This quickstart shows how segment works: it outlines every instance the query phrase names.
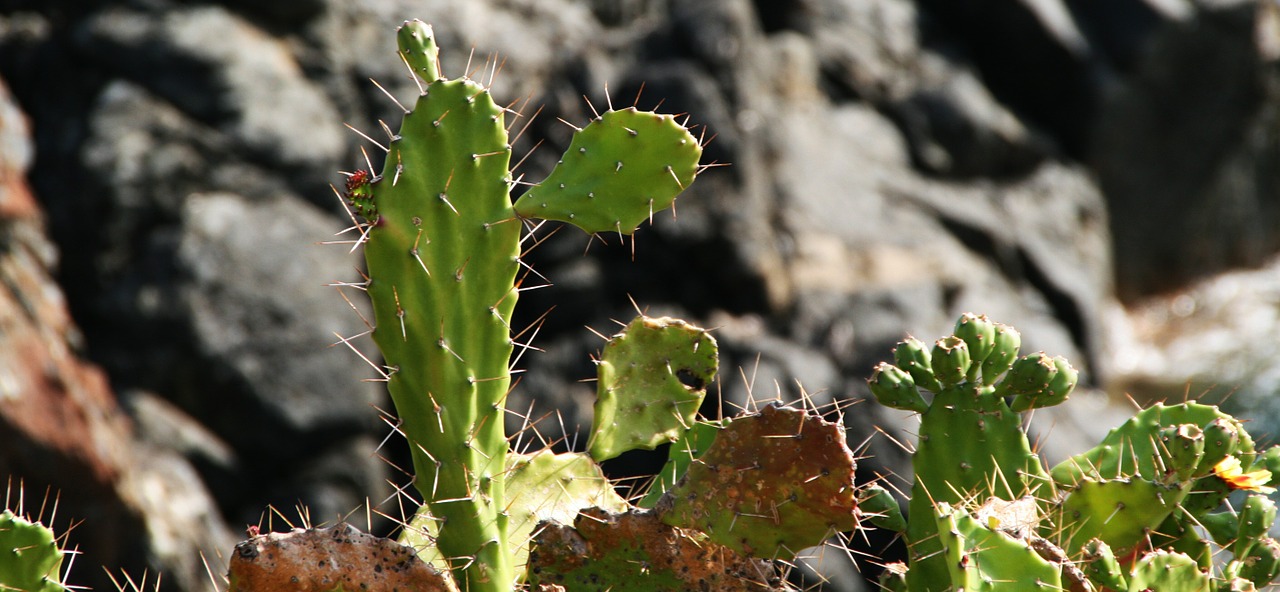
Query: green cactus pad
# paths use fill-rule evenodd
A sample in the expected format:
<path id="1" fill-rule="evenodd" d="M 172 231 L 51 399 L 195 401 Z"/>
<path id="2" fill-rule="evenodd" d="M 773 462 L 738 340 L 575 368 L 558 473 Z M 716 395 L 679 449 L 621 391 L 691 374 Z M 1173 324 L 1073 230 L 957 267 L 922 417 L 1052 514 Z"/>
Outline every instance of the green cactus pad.
<path id="1" fill-rule="evenodd" d="M 1158 591 L 1163 592 L 1205 592 L 1212 590 L 1209 575 L 1201 571 L 1194 560 L 1180 553 L 1172 553 L 1158 550 L 1146 554 L 1139 558 L 1132 570 L 1129 579 L 1128 592 Z"/>
<path id="2" fill-rule="evenodd" d="M 424 592 L 457 592 L 457 588 L 449 577 L 419 559 L 412 547 L 363 533 L 346 523 L 327 528 L 299 529 L 289 533 L 275 533 L 257 536 L 237 545 L 229 563 L 229 592 L 336 592 L 347 591 L 392 592 L 398 590 L 412 590 Z"/>
<path id="3" fill-rule="evenodd" d="M 975 591 L 1056 591 L 1063 590 L 1060 566 L 1044 559 L 1022 539 L 1017 539 L 981 523 L 965 511 L 940 502 L 935 511 L 937 528 L 950 575 L 951 584 L 954 590 Z"/>
<path id="4" fill-rule="evenodd" d="M 1060 535 L 1064 542 L 1060 545 L 1072 555 L 1091 539 L 1100 538 L 1120 556 L 1129 553 L 1172 513 L 1186 494 L 1187 487 L 1174 487 L 1134 478 L 1097 481 L 1089 479 L 1080 480 L 1056 508 L 1049 512 L 1049 523 L 1042 527 L 1046 536 Z"/>
<path id="5" fill-rule="evenodd" d="M 1020 416 L 1010 410 L 1002 398 L 991 395 L 991 387 L 979 387 L 972 382 L 944 389 L 936 395 L 928 410 L 921 415 L 920 436 L 913 459 L 915 478 L 908 513 L 908 533 L 913 581 L 922 583 L 923 587 L 912 589 L 942 592 L 948 586 L 937 584 L 947 578 L 946 566 L 940 561 L 940 550 L 933 513 L 935 502 L 958 504 L 973 499 L 997 498 L 1014 501 L 1027 495 L 1045 498 L 1052 489 L 1047 475 L 1022 429 Z"/>
<path id="6" fill-rule="evenodd" d="M 1276 517 L 1277 511 L 1275 502 L 1266 496 L 1260 495 L 1249 495 L 1245 500 L 1239 512 L 1238 519 L 1238 531 L 1231 548 L 1232 552 L 1235 556 L 1240 557 L 1248 555 L 1252 546 L 1258 542 L 1272 527 Z"/>
<path id="7" fill-rule="evenodd" d="M 448 520 L 436 542 L 456 570 L 465 570 L 473 592 L 482 580 L 503 588 L 515 579 L 506 542 L 503 481 L 507 446 L 502 405 L 510 387 L 510 317 L 515 304 L 521 224 L 512 209 L 508 189 L 510 152 L 502 110 L 484 87 L 471 80 L 434 80 L 404 119 L 396 140 L 390 143 L 383 172 L 370 186 L 376 217 L 368 230 L 364 250 L 370 281 L 367 289 L 377 321 L 373 336 L 386 361 L 388 386 L 413 456 L 417 487 L 436 515 Z M 401 31 L 402 52 L 421 54 L 421 28 L 409 22 Z"/>
<path id="8" fill-rule="evenodd" d="M 572 527 L 558 524 L 543 524 L 535 536 L 529 564 L 529 585 L 532 590 L 541 585 L 559 584 L 567 592 L 592 592 L 606 590 L 614 592 L 693 592 L 707 590 L 734 592 L 764 592 L 789 590 L 770 563 L 745 557 L 707 539 L 703 534 L 665 525 L 651 512 L 637 511 L 621 514 L 613 514 L 593 508 L 581 512 Z"/>
<path id="9" fill-rule="evenodd" d="M 580 510 L 591 507 L 603 508 L 611 512 L 623 512 L 629 507 L 625 499 L 618 495 L 599 467 L 586 454 L 576 453 L 556 454 L 546 449 L 530 455 L 508 454 L 509 469 L 506 481 L 509 547 L 514 553 L 514 564 L 521 574 L 527 561 L 530 541 L 535 527 L 541 520 L 567 524 L 572 522 Z M 421 550 L 419 557 L 439 567 L 442 560 L 433 543 L 439 520 L 430 515 L 424 505 L 402 533 L 401 542 Z"/>
<path id="10" fill-rule="evenodd" d="M 547 449 L 531 455 L 513 455 L 513 468 L 507 479 L 509 525 L 512 547 L 516 552 L 515 563 L 519 569 L 526 563 L 529 545 L 535 526 L 542 520 L 568 524 L 575 519 L 579 511 L 591 507 L 601 508 L 611 512 L 624 512 L 629 507 L 625 499 L 618 495 L 599 467 L 587 455 L 579 453 L 554 454 Z"/>
<path id="11" fill-rule="evenodd" d="M 857 492 L 854 486 L 855 459 L 846 442 L 842 427 L 800 409 L 771 404 L 756 414 L 734 418 L 717 436 L 714 444 L 689 470 L 657 507 L 665 524 L 700 530 L 719 543 L 740 552 L 758 557 L 789 559 L 804 548 L 816 545 L 835 533 L 854 529 Z"/>
<path id="12" fill-rule="evenodd" d="M 6 509 L 0 516 L 0 590 L 17 590 L 25 592 L 62 592 L 67 589 L 61 584 L 61 572 L 64 553 L 51 530 L 38 522 L 30 520 Z"/>
<path id="13" fill-rule="evenodd" d="M 639 316 L 607 344 L 598 363 L 597 401 L 589 450 L 594 459 L 602 461 L 634 449 L 652 449 L 659 445 L 675 441 L 692 426 L 709 384 L 714 379 L 718 365 L 717 342 L 707 331 L 677 319 Z"/>
<path id="14" fill-rule="evenodd" d="M 608 232 L 631 234 L 642 221 L 671 206 L 676 196 L 693 182 L 701 155 L 701 146 L 691 134 L 671 116 L 627 109 L 605 113 L 575 133 L 568 150 L 546 180 L 526 192 L 514 205 L 521 216 L 570 222 L 589 233 Z"/>
<path id="15" fill-rule="evenodd" d="M 1253 441 L 1236 419 L 1212 406 L 1190 402 L 1169 406 L 1158 404 L 1143 410 L 1120 426 L 1110 431 L 1099 445 L 1090 450 L 1072 457 L 1055 466 L 1051 471 L 1054 481 L 1069 486 L 1086 477 L 1097 479 L 1111 479 L 1133 476 L 1152 481 L 1162 479 L 1171 468 L 1159 440 L 1160 431 L 1166 427 L 1187 424 L 1201 427 L 1205 436 L 1205 451 L 1192 475 L 1198 478 L 1209 474 L 1215 464 L 1228 454 L 1239 455 L 1244 466 L 1250 466 L 1255 455 Z M 1228 442 L 1210 433 L 1233 431 L 1236 435 Z M 1211 430 L 1210 425 L 1216 420 L 1223 420 L 1217 430 Z"/>
<path id="16" fill-rule="evenodd" d="M 654 508 L 663 495 L 685 474 L 689 465 L 702 456 L 713 444 L 717 435 L 731 420 L 699 421 L 690 429 L 686 431 L 669 449 L 667 461 L 644 496 L 636 505 L 641 508 L 648 509 Z"/>
<path id="17" fill-rule="evenodd" d="M 1249 552 L 1243 556 L 1237 556 L 1240 566 L 1236 575 L 1248 580 L 1258 587 L 1268 586 L 1273 583 L 1280 574 L 1280 543 L 1270 537 L 1262 537 L 1251 546 Z"/>

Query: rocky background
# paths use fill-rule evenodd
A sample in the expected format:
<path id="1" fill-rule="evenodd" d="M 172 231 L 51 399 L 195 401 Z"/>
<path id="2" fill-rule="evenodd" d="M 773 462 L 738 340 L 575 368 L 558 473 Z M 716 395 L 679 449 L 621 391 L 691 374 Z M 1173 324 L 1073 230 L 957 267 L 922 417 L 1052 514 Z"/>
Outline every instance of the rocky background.
<path id="1" fill-rule="evenodd" d="M 328 283 L 358 279 L 359 259 L 340 246 L 318 246 L 348 223 L 329 185 L 363 163 L 359 138 L 342 123 L 375 133 L 380 119 L 397 126 L 399 110 L 369 80 L 407 102 L 416 92 L 395 55 L 392 31 L 406 17 L 434 22 L 451 76 L 500 60 L 493 91 L 539 114 L 517 145 L 518 154 L 543 141 L 522 168 L 527 180 L 542 178 L 569 140 L 568 122 L 585 122 L 595 105 L 638 103 L 687 114 L 713 137 L 705 159 L 733 165 L 709 169 L 669 215 L 625 244 L 565 229 L 529 255 L 554 286 L 524 294 L 519 313 L 529 323 L 549 310 L 512 408 L 561 412 L 538 426 L 549 440 L 590 422 L 593 335 L 634 314 L 628 296 L 652 313 L 676 313 L 715 328 L 725 354 L 719 389 L 727 405 L 806 392 L 819 402 L 862 400 L 870 368 L 907 332 L 932 340 L 967 310 L 1019 327 L 1029 348 L 1065 355 L 1083 369 L 1084 393 L 1034 422 L 1049 458 L 1082 448 L 1124 417 L 1124 392 L 1146 400 L 1204 394 L 1256 419 L 1255 430 L 1280 424 L 1280 172 L 1280 6 L 1269 0 L 278 0 L 0 0 L 0 475 L 29 498 L 59 497 L 57 522 L 80 552 L 72 582 L 112 590 L 106 573 L 162 574 L 164 590 L 211 590 L 245 525 L 338 519 L 386 533 L 401 507 L 403 451 L 378 412 L 389 406 L 360 357 L 330 344 L 365 327 Z M 864 476 L 908 472 L 896 439 L 910 438 L 911 418 L 869 403 L 846 409 L 852 443 L 868 441 Z M 818 567 L 830 590 L 867 590 L 844 553 L 826 552 Z"/>

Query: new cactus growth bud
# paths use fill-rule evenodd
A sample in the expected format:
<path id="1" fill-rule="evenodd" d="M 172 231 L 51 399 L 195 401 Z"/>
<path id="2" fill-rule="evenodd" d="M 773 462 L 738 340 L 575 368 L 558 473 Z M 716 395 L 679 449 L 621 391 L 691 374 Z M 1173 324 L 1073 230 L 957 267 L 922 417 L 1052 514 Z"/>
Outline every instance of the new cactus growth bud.
<path id="1" fill-rule="evenodd" d="M 995 395 L 1002 397 L 1012 397 L 1040 395 L 1048 386 L 1051 379 L 1057 374 L 1058 369 L 1052 358 L 1042 352 L 1038 352 L 1021 357 L 1014 362 L 1005 377 L 995 386 Z"/>
<path id="2" fill-rule="evenodd" d="M 1015 329 L 1003 324 L 995 323 L 995 332 L 992 350 L 981 363 L 981 378 L 983 386 L 990 386 L 996 383 L 1000 376 L 1010 369 L 1019 352 L 1021 345 L 1020 333 Z"/>
<path id="3" fill-rule="evenodd" d="M 898 367 L 882 362 L 875 369 L 872 376 L 868 381 L 869 388 L 880 403 L 888 407 L 920 413 L 924 412 L 928 406 L 918 389 L 911 375 Z"/>
<path id="4" fill-rule="evenodd" d="M 976 380 L 982 364 L 995 349 L 996 324 L 992 322 L 984 315 L 979 316 L 972 313 L 965 313 L 957 322 L 954 329 L 954 335 L 960 338 L 966 343 L 972 362 L 967 373 L 967 379 L 971 381 Z"/>
<path id="5" fill-rule="evenodd" d="M 943 388 L 938 381 L 933 372 L 930 352 L 924 343 L 913 337 L 909 337 L 897 345 L 893 351 L 896 366 L 909 373 L 917 386 L 936 393 Z"/>
<path id="6" fill-rule="evenodd" d="M 1159 433 L 1160 450 L 1166 457 L 1166 472 L 1178 481 L 1188 481 L 1192 479 L 1203 455 L 1205 444 L 1203 430 L 1193 424 L 1181 424 L 1163 428 Z"/>
<path id="7" fill-rule="evenodd" d="M 857 494 L 853 481 L 856 463 L 839 426 L 800 409 L 771 404 L 754 415 L 736 417 L 718 434 L 710 449 L 687 469 L 686 474 L 657 506 L 664 523 L 705 532 L 713 541 L 745 554 L 766 558 L 790 558 L 803 549 L 818 544 L 835 533 L 854 529 Z"/>
<path id="8" fill-rule="evenodd" d="M 399 54 L 405 62 L 419 79 L 428 82 L 433 82 L 441 78 L 438 55 L 439 49 L 435 39 L 432 26 L 416 19 L 411 21 L 406 21 L 397 31 L 397 42 Z"/>
<path id="9" fill-rule="evenodd" d="M 936 378 L 944 387 L 956 385 L 964 381 L 972 362 L 967 344 L 961 339 L 953 335 L 938 340 L 933 347 L 931 354 L 931 367 Z"/>
<path id="10" fill-rule="evenodd" d="M 676 319 L 639 316 L 606 345 L 597 366 L 598 378 L 593 431 L 588 446 L 593 458 L 601 462 L 633 449 L 652 449 L 659 445 L 674 441 L 693 426 L 695 417 L 705 395 L 707 386 L 714 379 L 718 365 L 717 344 L 707 331 Z"/>
<path id="11" fill-rule="evenodd" d="M 903 533 L 906 529 L 906 521 L 897 501 L 889 491 L 877 484 L 873 483 L 862 488 L 858 495 L 857 506 L 859 518 L 869 522 L 876 527 Z"/>
<path id="12" fill-rule="evenodd" d="M 907 592 L 909 588 L 907 576 L 908 568 L 906 564 L 901 562 L 895 562 L 884 565 L 884 570 L 878 578 L 878 582 L 882 589 L 888 592 Z"/>
<path id="13" fill-rule="evenodd" d="M 1216 418 L 1204 427 L 1205 453 L 1200 464 L 1201 472 L 1206 472 L 1210 469 L 1229 456 L 1234 456 L 1239 445 L 1240 435 L 1242 428 L 1235 419 Z"/>
<path id="14" fill-rule="evenodd" d="M 1023 412 L 1031 409 L 1048 407 L 1060 404 L 1066 400 L 1075 387 L 1078 381 L 1078 371 L 1073 368 L 1066 359 L 1060 356 L 1056 356 L 1049 361 L 1055 366 L 1043 389 L 1038 392 L 1019 394 L 1011 401 L 1010 406 L 1015 412 Z"/>

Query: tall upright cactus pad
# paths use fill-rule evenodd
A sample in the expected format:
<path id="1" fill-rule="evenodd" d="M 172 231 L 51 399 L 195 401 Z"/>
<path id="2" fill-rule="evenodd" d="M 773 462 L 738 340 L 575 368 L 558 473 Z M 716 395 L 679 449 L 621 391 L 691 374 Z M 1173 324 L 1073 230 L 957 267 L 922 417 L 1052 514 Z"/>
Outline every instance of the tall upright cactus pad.
<path id="1" fill-rule="evenodd" d="M 515 208 L 523 216 L 569 222 L 590 233 L 607 232 L 631 234 L 642 221 L 671 206 L 676 196 L 690 184 L 696 175 L 702 146 L 675 117 L 628 109 L 606 112 L 575 133 L 568 150 L 547 179 L 529 190 L 516 202 Z"/>
<path id="2" fill-rule="evenodd" d="M 588 448 L 598 462 L 634 449 L 653 449 L 658 445 L 675 441 L 692 426 L 709 384 L 714 379 L 718 366 L 717 341 L 705 330 L 673 318 L 651 318 L 640 315 L 607 344 L 597 364 L 598 380 L 593 429 Z"/>
<path id="3" fill-rule="evenodd" d="M 16 590 L 26 592 L 63 592 L 67 590 L 61 582 L 64 553 L 54 534 L 48 527 L 6 509 L 0 515 L 0 590 Z"/>
<path id="4" fill-rule="evenodd" d="M 802 549 L 819 544 L 835 533 L 854 529 L 857 497 L 854 481 L 856 462 L 845 440 L 842 427 L 804 410 L 773 404 L 764 407 L 758 414 L 735 418 L 717 435 L 709 450 L 694 462 L 657 507 L 663 521 L 669 525 L 705 531 L 711 539 L 737 551 L 757 557 L 790 559 Z"/>
<path id="5" fill-rule="evenodd" d="M 539 528 L 530 557 L 530 587 L 536 590 L 538 585 L 558 585 L 568 592 L 691 592 L 709 590 L 721 592 L 786 592 L 792 589 L 782 581 L 771 563 L 743 556 L 706 538 L 704 534 L 663 524 L 653 512 L 638 511 L 616 514 L 593 508 L 581 512 L 572 526 L 548 523 Z"/>
<path id="6" fill-rule="evenodd" d="M 432 80 L 404 120 L 397 138 L 390 145 L 382 175 L 370 185 L 375 215 L 364 246 L 370 281 L 367 289 L 377 320 L 373 335 L 389 369 L 388 386 L 412 449 L 417 486 L 435 515 L 450 518 L 437 543 L 455 569 L 469 569 L 472 581 L 513 581 L 507 542 L 503 479 L 507 449 L 502 402 L 509 388 L 510 320 L 515 301 L 521 227 L 510 205 L 508 168 L 510 152 L 502 110 L 484 87 L 470 80 Z M 435 70 L 429 26 L 413 21 L 400 30 L 401 53 L 417 73 Z"/>

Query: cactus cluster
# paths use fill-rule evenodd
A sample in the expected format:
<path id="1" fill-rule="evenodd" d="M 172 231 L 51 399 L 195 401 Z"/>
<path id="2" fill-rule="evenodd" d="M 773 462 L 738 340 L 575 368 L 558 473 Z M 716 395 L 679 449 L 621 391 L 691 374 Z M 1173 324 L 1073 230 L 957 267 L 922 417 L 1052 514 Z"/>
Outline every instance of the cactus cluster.
<path id="1" fill-rule="evenodd" d="M 384 358 L 383 372 L 413 458 L 414 484 L 426 503 L 404 529 L 403 539 L 465 591 L 510 590 L 522 583 L 548 582 L 579 590 L 585 577 L 606 587 L 642 581 L 636 557 L 651 567 L 673 561 L 688 582 L 712 581 L 687 570 L 695 554 L 659 556 L 695 547 L 732 565 L 714 579 L 758 569 L 757 558 L 785 558 L 855 524 L 854 459 L 838 426 L 805 411 L 778 406 L 723 422 L 701 421 L 696 414 L 718 369 L 716 343 L 707 331 L 676 319 L 639 317 L 609 341 L 598 358 L 598 399 L 586 453 L 513 453 L 504 427 L 513 353 L 519 348 L 510 319 L 521 287 L 521 240 L 527 221 L 534 218 L 570 223 L 589 233 L 633 234 L 638 224 L 670 206 L 700 171 L 701 143 L 674 117 L 627 108 L 606 111 L 578 130 L 553 172 L 514 201 L 506 116 L 484 85 L 468 78 L 442 77 L 431 27 L 413 20 L 398 29 L 399 51 L 422 91 L 387 144 L 381 173 L 361 169 L 349 174 L 343 195 L 352 212 L 367 265 L 365 290 L 373 304 L 372 336 Z M 641 524 L 678 545 L 651 549 L 637 542 L 593 563 L 586 572 L 556 559 L 566 541 L 617 539 L 617 535 L 582 527 L 588 510 L 623 531 Z M 628 451 L 671 444 L 669 465 L 633 505 L 618 495 L 595 464 Z M 707 492 L 744 494 L 733 504 L 706 503 Z M 774 468 L 790 470 L 784 483 L 770 480 Z M 791 463 L 799 455 L 814 455 L 809 463 Z M 777 578 L 761 571 L 762 583 Z M 738 480 L 726 483 L 727 470 Z"/>
<path id="2" fill-rule="evenodd" d="M 304 531 L 293 546 L 317 552 L 251 582 L 247 571 L 286 556 L 287 543 L 261 536 L 239 547 L 231 578 L 236 592 L 271 589 L 346 589 L 385 586 L 367 572 L 337 570 L 351 543 L 384 565 L 412 566 L 434 582 L 404 586 L 474 592 L 516 590 L 788 590 L 777 566 L 836 534 L 872 527 L 903 533 L 909 545 L 909 562 L 888 564 L 880 581 L 884 589 L 916 592 L 958 590 L 1249 590 L 1268 584 L 1280 573 L 1280 544 L 1268 536 L 1277 508 L 1266 496 L 1280 467 L 1280 447 L 1259 452 L 1239 421 L 1211 406 L 1191 402 L 1145 408 L 1094 448 L 1046 468 L 1024 433 L 1022 412 L 1064 403 L 1080 378 L 1065 358 L 1021 353 L 1021 337 L 1013 328 L 968 313 L 934 345 L 906 338 L 868 380 L 879 403 L 920 414 L 911 499 L 906 514 L 881 484 L 855 485 L 856 459 L 840 426 L 810 409 L 772 403 L 730 418 L 707 420 L 697 415 L 718 368 L 716 340 L 705 330 L 676 319 L 639 316 L 608 341 L 598 358 L 595 415 L 585 452 L 513 452 L 503 425 L 516 343 L 510 322 L 520 287 L 522 233 L 531 217 L 566 222 L 589 232 L 629 234 L 694 182 L 702 145 L 674 118 L 629 108 L 603 113 L 576 133 L 554 172 L 513 203 L 506 115 L 483 85 L 467 78 L 442 78 L 430 26 L 413 20 L 398 31 L 400 53 L 422 92 L 387 145 L 383 169 L 349 172 L 345 192 L 368 267 L 366 290 L 376 313 L 371 333 L 385 360 L 382 370 L 413 457 L 415 486 L 426 503 L 404 526 L 400 541 L 416 551 L 414 561 L 349 531 Z M 667 446 L 668 461 L 649 486 L 625 500 L 596 464 L 633 450 Z M 1234 510 L 1226 501 L 1237 490 L 1250 491 Z"/>
<path id="3" fill-rule="evenodd" d="M 1064 359 L 1037 353 L 1017 357 L 1021 338 L 1014 329 L 968 313 L 959 320 L 952 335 L 939 339 L 931 349 L 909 337 L 894 350 L 894 364 L 881 363 L 868 383 L 880 404 L 920 413 L 920 440 L 913 459 L 915 478 L 905 529 L 892 520 L 895 507 L 883 502 L 885 517 L 872 524 L 904 532 L 910 548 L 909 564 L 886 569 L 881 582 L 887 589 L 916 591 L 973 590 L 1244 590 L 1269 585 L 1280 572 L 1277 542 L 1266 535 L 1275 518 L 1275 504 L 1263 494 L 1271 492 L 1280 448 L 1259 454 L 1240 422 L 1212 406 L 1193 402 L 1151 406 L 1111 432 L 1097 446 L 1046 469 L 1022 431 L 1021 412 L 1064 402 L 1075 386 L 1079 375 Z M 1230 492 L 1249 490 L 1238 512 L 1224 506 Z M 1229 559 L 1213 553 L 1214 547 L 1228 550 Z M 934 393 L 927 402 L 920 388 Z"/>

